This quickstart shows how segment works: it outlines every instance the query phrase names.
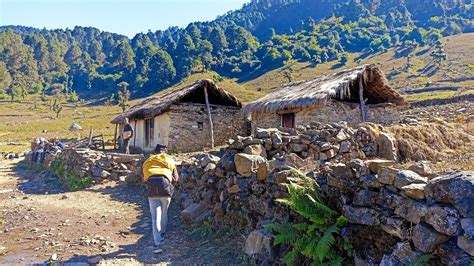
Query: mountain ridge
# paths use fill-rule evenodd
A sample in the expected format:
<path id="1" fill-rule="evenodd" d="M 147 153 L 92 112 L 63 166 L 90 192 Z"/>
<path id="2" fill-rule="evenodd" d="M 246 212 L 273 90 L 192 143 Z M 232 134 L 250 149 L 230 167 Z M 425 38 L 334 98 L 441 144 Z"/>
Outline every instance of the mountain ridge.
<path id="1" fill-rule="evenodd" d="M 23 26 L 0 26 L 0 77 L 4 78 L 0 85 L 0 97 L 21 97 L 26 94 L 44 92 L 54 95 L 59 91 L 68 94 L 74 91 L 84 98 L 108 98 L 113 92 L 117 97 L 118 83 L 124 81 L 128 83 L 134 97 L 140 97 L 155 93 L 182 80 L 191 74 L 209 70 L 214 71 L 220 76 L 244 80 L 287 65 L 292 65 L 291 61 L 310 62 L 315 65 L 335 60 L 345 63 L 350 53 L 376 53 L 394 47 L 411 50 L 418 45 L 433 44 L 443 36 L 474 31 L 472 5 L 462 0 L 420 1 L 393 0 L 389 1 L 365 0 L 360 1 L 348 0 L 254 0 L 237 10 L 232 11 L 209 22 L 194 22 L 183 28 L 171 27 L 166 30 L 136 34 L 132 39 L 122 35 L 103 31 L 93 27 L 76 27 L 72 29 L 46 30 Z"/>

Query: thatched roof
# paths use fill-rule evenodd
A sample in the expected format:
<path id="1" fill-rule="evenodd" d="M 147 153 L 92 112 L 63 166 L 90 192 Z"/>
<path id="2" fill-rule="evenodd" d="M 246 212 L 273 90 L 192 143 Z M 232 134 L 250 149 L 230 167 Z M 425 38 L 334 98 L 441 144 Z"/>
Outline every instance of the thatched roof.
<path id="1" fill-rule="evenodd" d="M 358 67 L 341 71 L 337 73 L 320 76 L 313 79 L 290 83 L 275 89 L 267 95 L 257 100 L 246 105 L 243 109 L 248 112 L 269 112 L 302 108 L 317 105 L 329 99 L 333 99 L 358 103 L 359 101 L 359 85 L 363 87 L 363 94 L 364 98 L 368 99 L 367 104 L 391 103 L 397 105 L 404 105 L 405 101 L 401 95 L 389 85 L 384 73 L 376 65 L 363 65 Z"/>
<path id="2" fill-rule="evenodd" d="M 130 120 L 138 120 L 157 116 L 164 112 L 168 111 L 170 107 L 174 104 L 182 102 L 199 103 L 205 103 L 204 92 L 204 88 L 207 88 L 210 105 L 217 105 L 237 107 L 242 107 L 241 102 L 234 96 L 219 87 L 211 80 L 198 80 L 193 84 L 183 88 L 171 91 L 167 93 L 160 95 L 148 97 L 138 104 L 133 106 L 129 110 L 113 119 L 111 122 L 115 124 L 123 122 L 127 117 Z"/>

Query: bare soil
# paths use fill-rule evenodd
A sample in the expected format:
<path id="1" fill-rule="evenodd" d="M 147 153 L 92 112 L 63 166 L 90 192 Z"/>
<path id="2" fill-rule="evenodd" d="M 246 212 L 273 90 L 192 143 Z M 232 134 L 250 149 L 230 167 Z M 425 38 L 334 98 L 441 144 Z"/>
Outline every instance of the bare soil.
<path id="1" fill-rule="evenodd" d="M 45 171 L 40 172 L 26 169 L 15 161 L 0 161 L 0 265 L 43 263 L 56 261 L 66 263 L 86 263 L 100 260 L 100 264 L 138 264 L 145 263 L 168 264 L 200 264 L 204 263 L 221 264 L 240 264 L 243 258 L 241 248 L 234 240 L 218 239 L 204 236 L 194 237 L 180 220 L 180 207 L 176 200 L 172 202 L 169 214 L 168 230 L 163 244 L 159 247 L 163 251 L 155 255 L 151 231 L 151 221 L 149 217 L 148 204 L 141 187 L 128 185 L 123 183 L 110 182 L 92 187 L 83 191 L 67 192 L 54 176 Z"/>

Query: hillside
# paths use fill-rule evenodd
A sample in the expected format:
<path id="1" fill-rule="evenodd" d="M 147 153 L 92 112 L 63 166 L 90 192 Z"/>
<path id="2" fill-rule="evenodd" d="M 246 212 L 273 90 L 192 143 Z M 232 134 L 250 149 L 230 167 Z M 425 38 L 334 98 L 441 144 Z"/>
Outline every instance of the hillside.
<path id="1" fill-rule="evenodd" d="M 332 61 L 314 66 L 310 63 L 293 62 L 291 75 L 294 81 L 307 79 L 324 74 L 339 71 L 344 68 L 351 67 L 361 64 L 372 63 L 379 64 L 388 77 L 392 86 L 401 91 L 410 102 L 414 102 L 435 99 L 449 99 L 455 96 L 458 88 L 465 88 L 461 95 L 474 95 L 474 59 L 470 54 L 474 47 L 474 33 L 442 38 L 442 42 L 446 47 L 446 53 L 449 60 L 445 61 L 432 72 L 425 72 L 426 67 L 432 64 L 433 58 L 429 55 L 428 46 L 416 48 L 412 62 L 414 66 L 408 71 L 403 70 L 407 61 L 406 57 L 396 57 L 396 48 L 358 60 L 360 53 L 351 53 L 346 66 L 341 66 L 339 61 Z M 72 138 L 77 136 L 67 130 L 72 122 L 78 122 L 84 129 L 83 137 L 87 134 L 90 127 L 96 128 L 97 133 L 103 133 L 108 141 L 113 140 L 114 128 L 109 122 L 112 118 L 120 113 L 120 108 L 104 106 L 86 107 L 79 107 L 76 113 L 72 105 L 66 106 L 59 119 L 54 119 L 54 113 L 48 109 L 47 103 L 38 104 L 38 109 L 34 110 L 32 103 L 20 103 L 0 102 L 0 152 L 19 151 L 27 147 L 32 139 L 41 135 L 48 137 L 58 136 Z M 235 95 L 243 102 L 250 102 L 270 92 L 274 88 L 289 81 L 283 72 L 288 67 L 281 67 L 267 72 L 253 79 L 245 80 L 223 78 L 216 73 L 211 71 L 193 74 L 170 87 L 169 90 L 179 89 L 194 82 L 199 79 L 213 79 L 221 87 Z M 143 99 L 139 98 L 130 102 L 130 106 L 138 103 Z M 158 94 L 167 93 L 167 89 Z"/>
<path id="2" fill-rule="evenodd" d="M 399 90 L 407 96 L 410 101 L 424 100 L 431 95 L 431 98 L 445 98 L 453 96 L 458 88 L 466 88 L 465 93 L 474 93 L 474 58 L 471 54 L 474 48 L 474 33 L 446 37 L 442 39 L 448 59 L 439 66 L 427 71 L 433 64 L 433 59 L 430 55 L 430 46 L 419 47 L 414 51 L 414 55 L 412 62 L 414 66 L 407 71 L 405 70 L 407 57 L 396 57 L 396 48 L 392 48 L 384 52 L 376 53 L 360 60 L 361 53 L 356 53 L 350 54 L 349 59 L 346 66 L 340 66 L 339 61 L 334 61 L 319 65 L 315 67 L 308 63 L 294 63 L 292 74 L 294 81 L 308 79 L 323 74 L 336 72 L 347 67 L 352 67 L 362 64 L 378 64 L 382 68 L 393 87 Z M 288 79 L 282 74 L 282 67 L 268 72 L 252 80 L 243 82 L 245 86 L 259 90 L 264 94 L 268 93 L 273 88 L 288 82 Z"/>
<path id="3" fill-rule="evenodd" d="M 324 67 L 325 63 L 338 60 L 342 63 L 348 61 L 349 54 L 361 53 L 365 56 L 374 56 L 391 48 L 409 50 L 416 46 L 435 45 L 441 37 L 474 31 L 472 5 L 462 1 L 423 1 L 409 2 L 398 0 L 383 3 L 373 0 L 356 1 L 348 0 L 254 0 L 241 9 L 230 12 L 210 22 L 197 22 L 189 24 L 186 28 L 171 27 L 163 31 L 140 33 L 130 39 L 122 35 L 101 31 L 95 28 L 78 26 L 73 29 L 42 30 L 23 26 L 0 26 L 0 99 L 23 98 L 32 94 L 44 94 L 54 96 L 75 92 L 83 99 L 117 99 L 118 83 L 126 81 L 133 98 L 138 98 L 158 92 L 185 79 L 191 75 L 205 71 L 213 71 L 228 79 L 251 80 L 265 73 L 279 68 L 293 61 Z"/>

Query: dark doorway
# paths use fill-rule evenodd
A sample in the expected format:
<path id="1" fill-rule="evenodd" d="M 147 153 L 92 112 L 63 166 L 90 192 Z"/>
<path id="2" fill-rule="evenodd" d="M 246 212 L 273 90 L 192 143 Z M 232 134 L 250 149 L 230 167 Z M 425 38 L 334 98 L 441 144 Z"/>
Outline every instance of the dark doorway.
<path id="1" fill-rule="evenodd" d="M 282 119 L 282 126 L 285 128 L 294 128 L 295 126 L 295 113 L 286 113 L 288 114 L 283 114 L 281 115 Z"/>

